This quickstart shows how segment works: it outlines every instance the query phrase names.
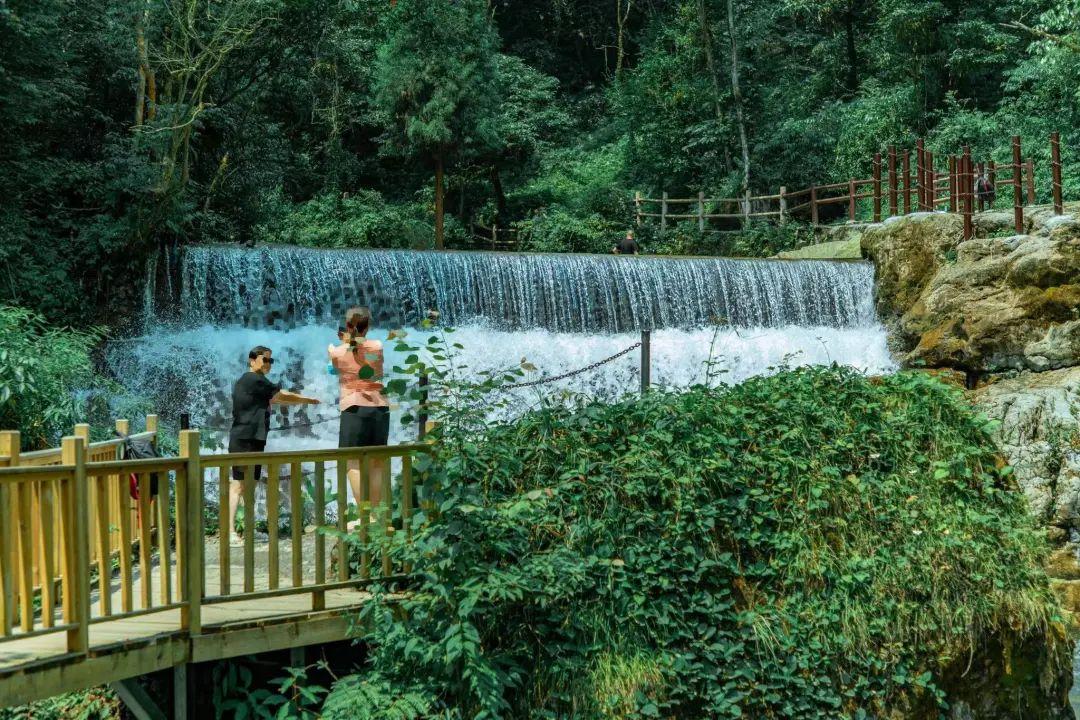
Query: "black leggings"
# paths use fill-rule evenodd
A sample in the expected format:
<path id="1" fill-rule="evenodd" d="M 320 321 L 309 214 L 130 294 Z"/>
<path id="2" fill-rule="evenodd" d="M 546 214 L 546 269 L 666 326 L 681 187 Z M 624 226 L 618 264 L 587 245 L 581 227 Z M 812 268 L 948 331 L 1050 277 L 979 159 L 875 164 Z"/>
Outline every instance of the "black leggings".
<path id="1" fill-rule="evenodd" d="M 387 445 L 389 432 L 390 414 L 388 407 L 352 406 L 342 412 L 340 421 L 339 434 L 339 448 L 377 446 Z"/>

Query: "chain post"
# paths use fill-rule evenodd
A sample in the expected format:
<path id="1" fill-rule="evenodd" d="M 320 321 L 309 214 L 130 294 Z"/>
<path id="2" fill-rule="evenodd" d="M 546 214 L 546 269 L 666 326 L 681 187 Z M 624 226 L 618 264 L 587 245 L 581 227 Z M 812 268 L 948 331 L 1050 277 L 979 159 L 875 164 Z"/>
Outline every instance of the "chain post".
<path id="1" fill-rule="evenodd" d="M 647 393 L 651 384 L 651 334 L 649 330 L 643 330 L 641 333 L 641 339 L 640 343 L 641 349 L 640 369 L 641 381 L 641 392 L 643 395 Z"/>

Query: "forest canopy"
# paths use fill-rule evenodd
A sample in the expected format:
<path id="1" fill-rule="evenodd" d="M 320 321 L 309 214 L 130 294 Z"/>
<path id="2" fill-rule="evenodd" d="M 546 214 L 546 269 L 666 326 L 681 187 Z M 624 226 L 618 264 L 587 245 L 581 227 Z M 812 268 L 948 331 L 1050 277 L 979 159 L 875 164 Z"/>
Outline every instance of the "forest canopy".
<path id="1" fill-rule="evenodd" d="M 892 144 L 910 147 L 918 135 L 948 152 L 967 142 L 979 156 L 1005 152 L 1011 134 L 1020 134 L 1040 162 L 1048 131 L 1061 130 L 1066 148 L 1076 146 L 1080 3 L 1045 0 L 1004 0 L 993 4 L 934 0 L 778 0 L 625 0 L 599 2 L 351 0 L 8 0 L 0 5 L 0 258 L 0 299 L 59 319 L 92 306 L 99 314 L 133 306 L 150 257 L 192 242 L 282 242 L 341 247 L 463 247 L 474 224 L 516 229 L 527 250 L 602 251 L 631 222 L 633 192 L 698 192 L 726 195 L 834 181 L 865 173 L 872 153 Z M 653 238 L 653 251 L 716 249 Z"/>

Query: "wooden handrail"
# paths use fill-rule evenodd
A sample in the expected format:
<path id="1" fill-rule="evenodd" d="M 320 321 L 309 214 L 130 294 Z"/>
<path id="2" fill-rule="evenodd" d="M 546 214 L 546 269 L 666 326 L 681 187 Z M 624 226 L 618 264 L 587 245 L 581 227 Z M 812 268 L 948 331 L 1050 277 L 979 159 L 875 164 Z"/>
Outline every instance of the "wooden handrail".
<path id="1" fill-rule="evenodd" d="M 0 527 L 0 643 L 52 633 L 64 633 L 68 654 L 78 656 L 88 653 L 88 626 L 169 610 L 180 610 L 179 632 L 198 636 L 202 626 L 201 605 L 286 595 L 311 594 L 313 611 L 325 608 L 325 593 L 381 579 L 405 578 L 409 568 L 396 567 L 390 552 L 390 534 L 401 532 L 411 538 L 413 455 L 432 453 L 432 444 L 201 455 L 198 430 L 183 431 L 180 436 L 180 457 L 86 462 L 88 427 L 79 426 L 76 435 L 63 439 L 60 465 L 0 467 L 0 505 L 6 516 Z M 227 491 L 216 511 L 219 530 L 218 558 L 205 558 L 205 499 L 208 490 L 226 488 L 234 470 L 242 471 L 245 509 L 253 506 L 256 464 L 268 468 L 269 568 L 258 569 L 253 559 L 254 517 L 245 518 L 243 590 L 227 581 L 230 553 Z M 302 521 L 304 470 L 310 470 L 315 480 L 313 495 L 317 527 L 327 524 L 324 481 L 336 475 L 337 530 L 344 532 L 349 464 L 359 465 L 359 538 L 375 541 L 360 547 L 360 569 L 354 574 L 344 536 L 337 539 L 338 573 L 328 574 L 324 533 L 305 538 Z M 117 520 L 137 537 L 138 557 L 133 560 L 121 544 L 119 578 L 114 570 L 109 538 L 115 529 L 101 522 Z M 288 467 L 292 538 L 278 537 L 278 469 Z M 132 529 L 125 508 L 117 518 L 110 511 L 128 492 L 129 477 L 135 477 L 139 492 Z M 284 587 L 279 583 L 279 545 L 290 541 L 291 572 Z M 0 450 L 5 458 L 18 460 L 18 433 L 0 433 Z M 42 513 L 57 512 L 58 522 L 33 524 L 30 500 L 37 498 Z M 208 560 L 224 559 L 213 587 L 203 587 Z M 400 493 L 391 494 L 390 462 L 401 461 Z M 93 575 L 111 580 L 97 583 L 97 600 L 90 606 Z M 302 556 L 315 551 L 314 578 Z M 156 473 L 159 488 L 152 497 L 150 481 Z M 391 529 L 390 519 L 400 519 L 400 530 Z M 175 503 L 175 520 L 170 520 L 168 508 Z M 40 587 L 40 601 L 33 592 Z"/>

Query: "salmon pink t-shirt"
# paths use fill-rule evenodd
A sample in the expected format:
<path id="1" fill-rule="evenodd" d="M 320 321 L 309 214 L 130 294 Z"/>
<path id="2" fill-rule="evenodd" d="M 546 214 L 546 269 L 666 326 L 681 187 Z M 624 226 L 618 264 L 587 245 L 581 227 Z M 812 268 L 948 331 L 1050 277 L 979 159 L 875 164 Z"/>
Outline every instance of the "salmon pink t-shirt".
<path id="1" fill-rule="evenodd" d="M 357 342 L 355 350 L 347 345 L 335 346 L 330 352 L 331 360 L 337 372 L 339 381 L 340 395 L 339 407 L 343 411 L 351 407 L 389 407 L 388 398 L 382 393 L 383 385 L 381 381 L 383 374 L 384 356 L 382 344 L 379 340 L 362 339 Z M 368 365 L 373 368 L 374 374 L 368 379 L 359 378 L 360 369 Z"/>

